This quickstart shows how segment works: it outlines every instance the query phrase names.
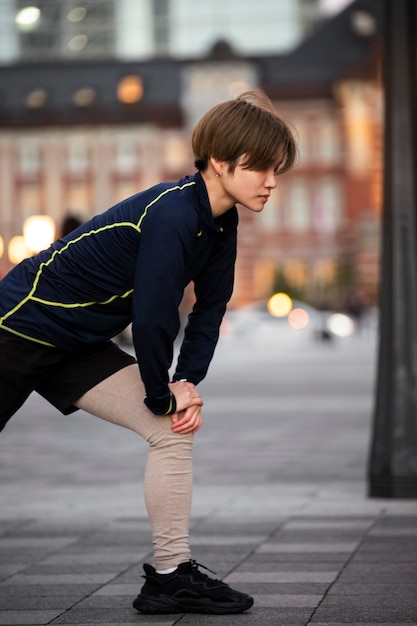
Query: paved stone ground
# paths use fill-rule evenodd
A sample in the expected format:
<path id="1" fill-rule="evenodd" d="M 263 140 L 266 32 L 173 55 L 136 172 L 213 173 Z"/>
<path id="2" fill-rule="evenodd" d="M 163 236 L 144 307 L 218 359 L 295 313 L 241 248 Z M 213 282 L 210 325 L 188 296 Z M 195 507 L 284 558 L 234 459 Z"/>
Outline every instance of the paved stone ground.
<path id="1" fill-rule="evenodd" d="M 0 440 L 0 625 L 64 625 L 221 626 L 262 626 L 417 625 L 417 500 L 382 500 L 366 498 L 366 472 L 374 380 L 375 338 L 370 335 L 328 344 L 314 342 L 301 335 L 291 337 L 279 335 L 223 339 L 208 379 L 202 386 L 206 402 L 204 427 L 197 436 L 195 450 L 195 490 L 191 533 L 194 558 L 214 570 L 230 584 L 255 596 L 255 606 L 247 613 L 235 616 L 172 615 L 157 617 L 142 616 L 130 606 L 141 585 L 142 563 L 151 560 L 149 529 L 142 496 L 142 477 L 147 446 L 132 434 L 80 412 L 65 419 L 34 395 L 6 428 Z"/>

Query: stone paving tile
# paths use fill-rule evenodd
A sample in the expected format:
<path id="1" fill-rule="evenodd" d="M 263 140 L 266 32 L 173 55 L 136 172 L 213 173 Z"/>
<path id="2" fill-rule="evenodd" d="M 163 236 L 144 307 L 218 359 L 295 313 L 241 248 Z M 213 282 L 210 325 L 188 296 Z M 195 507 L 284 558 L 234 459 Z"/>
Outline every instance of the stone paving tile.
<path id="1" fill-rule="evenodd" d="M 74 584 L 28 585 L 17 585 L 11 584 L 8 580 L 6 583 L 0 586 L 0 607 L 3 598 L 15 598 L 16 602 L 16 606 L 18 606 L 18 602 L 21 596 L 29 597 L 54 596 L 63 596 L 67 594 L 76 597 L 80 599 L 94 592 L 97 588 L 97 584 Z"/>
<path id="2" fill-rule="evenodd" d="M 50 622 L 62 612 L 49 610 L 47 611 L 31 611 L 20 610 L 18 611 L 0 611 L 1 626 L 18 625 L 25 625 L 29 624 L 36 625 L 41 625 L 47 624 Z"/>
<path id="3" fill-rule="evenodd" d="M 349 623 L 365 621 L 387 621 L 398 622 L 411 621 L 415 619 L 417 615 L 417 598 L 412 599 L 403 597 L 396 600 L 390 597 L 385 597 L 370 595 L 351 596 L 341 595 L 326 596 L 324 601 L 315 612 L 313 621 L 345 621 L 349 620 Z"/>
<path id="4" fill-rule="evenodd" d="M 130 530 L 129 531 L 123 530 L 114 530 L 106 532 L 102 530 L 95 532 L 83 537 L 81 543 L 87 548 L 98 546 L 122 546 L 125 548 L 131 544 L 135 549 L 138 544 L 147 540 L 147 538 L 141 537 L 140 531 Z"/>
<path id="5" fill-rule="evenodd" d="M 252 596 L 265 594 L 270 595 L 279 594 L 306 595 L 310 594 L 324 596 L 330 585 L 322 583 L 263 583 L 249 582 L 250 583 L 240 582 L 233 585 L 233 587 Z"/>
<path id="6" fill-rule="evenodd" d="M 80 600 L 80 596 L 72 595 L 65 593 L 64 595 L 56 596 L 24 596 L 23 594 L 0 598 L 0 621 L 1 619 L 1 612 L 7 610 L 14 610 L 18 607 L 21 610 L 35 610 L 54 609 L 63 611 L 71 608 L 74 604 Z"/>
<path id="7" fill-rule="evenodd" d="M 92 565 L 102 565 L 114 563 L 116 569 L 118 569 L 117 564 L 133 563 L 137 562 L 138 558 L 141 558 L 141 554 L 136 552 L 119 550 L 115 551 L 107 552 L 100 551 L 96 553 L 92 552 L 72 553 L 61 552 L 47 557 L 42 561 L 42 566 L 57 565 L 62 565 L 64 566 L 73 564 L 78 566 L 87 564 Z M 146 552 L 142 555 L 145 556 Z"/>
<path id="8" fill-rule="evenodd" d="M 283 524 L 283 529 L 300 530 L 307 530 L 340 531 L 349 531 L 356 530 L 363 531 L 371 527 L 372 523 L 374 522 L 374 518 L 358 519 L 352 519 L 340 518 L 330 519 L 327 517 L 323 518 L 316 518 L 312 519 L 308 518 L 299 518 L 291 519 Z"/>
<path id="9" fill-rule="evenodd" d="M 100 595 L 102 596 L 97 595 L 91 596 L 86 598 L 77 604 L 77 610 L 92 609 L 110 609 L 110 610 L 131 608 L 133 601 L 138 594 L 138 588 L 131 594 L 119 595 Z"/>
<path id="10" fill-rule="evenodd" d="M 55 578 L 62 576 L 72 576 L 74 584 L 78 576 L 82 577 L 88 575 L 103 575 L 103 572 L 110 572 L 115 575 L 131 566 L 132 562 L 117 562 L 87 563 L 89 562 L 73 563 L 46 564 L 42 561 L 27 567 L 24 571 L 19 573 L 20 576 L 30 577 L 51 576 Z"/>
<path id="11" fill-rule="evenodd" d="M 196 615 L 190 614 L 184 615 L 178 623 L 178 626 L 291 626 L 304 626 L 308 621 L 311 614 L 311 609 L 283 608 L 278 607 L 268 608 L 258 608 L 255 606 L 249 611 L 239 615 L 220 615 L 216 616 Z"/>
<path id="12" fill-rule="evenodd" d="M 9 536 L 25 538 L 49 538 L 47 537 L 62 539 L 74 538 L 77 539 L 92 532 L 97 531 L 101 526 L 97 524 L 97 520 L 93 523 L 82 518 L 76 518 L 69 521 L 65 519 L 56 518 L 52 519 L 33 519 L 27 520 L 8 529 L 4 529 L 0 534 L 1 538 Z M 0 517 L 0 528 L 2 521 Z"/>
<path id="13" fill-rule="evenodd" d="M 13 563 L 15 564 L 4 565 L 0 565 L 0 580 L 8 577 L 19 572 L 27 567 L 27 564 L 23 564 Z"/>
<path id="14" fill-rule="evenodd" d="M 358 542 L 349 541 L 351 542 L 323 543 L 316 542 L 282 543 L 275 542 L 262 544 L 256 551 L 260 553 L 311 553 L 350 553 L 354 551 L 358 545 Z"/>
<path id="15" fill-rule="evenodd" d="M 291 572 L 319 572 L 340 571 L 348 560 L 348 556 L 344 554 L 342 560 L 338 554 L 336 559 L 322 559 L 320 554 L 303 554 L 301 553 L 296 555 L 292 554 L 277 555 L 259 554 L 250 555 L 248 559 L 239 564 L 239 572 L 249 571 L 258 572 L 278 571 L 282 572 L 286 571 Z"/>
<path id="16" fill-rule="evenodd" d="M 146 554 L 149 552 L 150 548 L 149 542 L 143 543 L 138 540 L 137 544 L 132 548 L 131 546 L 109 545 L 104 546 L 100 545 L 92 546 L 87 546 L 80 542 L 67 547 L 63 550 L 59 552 L 59 554 L 68 555 L 91 555 L 100 557 L 100 555 L 104 556 L 109 555 L 109 559 L 114 557 L 112 555 L 126 554 L 127 553 L 138 558 L 139 559 L 141 554 Z M 53 557 L 55 555 L 47 555 L 45 558 Z"/>
<path id="17" fill-rule="evenodd" d="M 369 536 L 372 537 L 408 537 L 417 538 L 417 528 L 390 528 L 385 527 L 379 528 L 378 527 L 370 531 Z"/>
<path id="18" fill-rule="evenodd" d="M 281 530 L 274 536 L 268 539 L 268 543 L 274 543 L 303 544 L 309 543 L 313 544 L 323 543 L 332 545 L 347 544 L 358 544 L 363 537 L 364 533 L 363 529 L 353 529 L 349 530 L 345 529 L 315 529 L 303 528 L 301 529 L 285 529 Z"/>
<path id="19" fill-rule="evenodd" d="M 342 571 L 338 580 L 339 583 L 370 583 L 368 582 L 377 583 L 409 584 L 411 583 L 417 585 L 417 569 L 414 562 L 384 562 L 368 563 L 365 562 L 361 563 L 349 564 L 349 567 Z"/>
<path id="20" fill-rule="evenodd" d="M 115 579 L 110 581 L 111 583 L 115 582 L 115 584 L 131 584 L 142 585 L 144 581 L 142 577 L 144 573 L 142 563 L 139 563 L 132 566 L 125 571 L 119 573 Z M 146 562 L 151 562 L 152 558 L 149 554 L 150 559 Z"/>
<path id="21" fill-rule="evenodd" d="M 104 595 L 105 596 L 114 596 L 112 595 L 121 596 L 131 596 L 135 597 L 139 591 L 139 584 L 128 584 L 122 583 L 116 582 L 118 583 L 110 583 L 101 587 L 95 591 L 92 597 Z"/>
<path id="22" fill-rule="evenodd" d="M 30 518 L 25 519 L 23 518 L 14 518 L 0 517 L 0 534 L 12 530 L 15 532 L 20 528 L 31 522 L 33 520 Z"/>
<path id="23" fill-rule="evenodd" d="M 7 549 L 17 550 L 22 547 L 25 551 L 33 549 L 43 549 L 46 551 L 52 551 L 64 547 L 65 545 L 77 540 L 76 536 L 67 537 L 63 538 L 59 537 L 27 537 L 5 536 L 3 535 L 0 539 L 0 551 Z"/>
<path id="24" fill-rule="evenodd" d="M 246 571 L 244 572 L 236 571 L 226 577 L 224 581 L 231 585 L 237 583 L 244 582 L 263 583 L 296 583 L 300 582 L 323 583 L 330 583 L 334 581 L 338 574 L 338 571 L 322 572 L 254 572 Z"/>
<path id="25" fill-rule="evenodd" d="M 262 594 L 260 595 L 254 595 L 255 604 L 257 608 L 271 608 L 275 607 L 280 608 L 312 608 L 317 607 L 323 596 L 310 594 L 303 595 L 287 594 Z"/>
<path id="26" fill-rule="evenodd" d="M 348 621 L 349 626 L 399 626 L 401 623 L 401 626 L 417 626 L 417 622 L 389 622 L 385 621 L 381 622 L 354 622 Z M 310 621 L 307 626 L 311 624 L 315 626 L 346 626 L 347 622 L 333 622 L 335 621 L 330 622 L 326 621 L 326 622 L 315 622 Z"/>
<path id="27" fill-rule="evenodd" d="M 371 537 L 367 537 L 360 547 L 359 552 L 398 553 L 411 554 L 417 556 L 417 537 L 407 537 L 402 535 L 397 537 L 388 536 L 378 537 L 373 536 Z"/>
<path id="28" fill-rule="evenodd" d="M 375 583 L 371 582 L 353 583 L 343 583 L 337 582 L 331 586 L 328 592 L 328 595 L 375 595 L 383 597 L 396 597 L 415 598 L 417 594 L 416 584 L 403 583 L 399 584 L 391 583 Z"/>
<path id="29" fill-rule="evenodd" d="M 390 553 L 384 552 L 383 553 L 371 552 L 358 551 L 353 555 L 351 563 L 355 565 L 361 563 L 386 563 L 388 559 L 391 563 L 398 562 L 407 563 L 405 562 L 416 563 L 417 559 L 417 555 L 413 553 L 396 552 L 391 551 Z"/>
<path id="30" fill-rule="evenodd" d="M 297 563 L 313 564 L 320 564 L 325 569 L 338 569 L 351 557 L 350 553 L 320 553 L 316 552 L 310 553 L 271 553 L 266 551 L 261 554 L 259 550 L 250 556 L 250 563 L 262 569 L 263 565 L 272 569 L 283 563 L 294 563 L 294 567 L 297 567 Z"/>
<path id="31" fill-rule="evenodd" d="M 141 624 L 142 616 L 130 606 L 125 608 L 109 609 L 108 608 L 96 609 L 83 609 L 75 608 L 58 617 L 51 622 L 52 625 L 59 624 L 97 624 L 110 623 L 119 624 L 132 623 Z M 148 616 L 143 616 L 148 623 L 154 621 Z M 161 621 L 161 616 L 157 616 L 156 622 Z M 171 616 L 172 624 L 175 616 Z"/>
<path id="32" fill-rule="evenodd" d="M 192 545 L 197 546 L 205 545 L 216 546 L 246 545 L 256 545 L 265 539 L 263 535 L 241 535 L 237 534 L 234 536 L 223 536 L 205 535 L 207 536 L 199 535 L 192 535 L 190 538 Z"/>
<path id="33" fill-rule="evenodd" d="M 55 585 L 78 584 L 87 584 L 91 583 L 98 584 L 104 584 L 117 575 L 117 572 L 107 573 L 84 574 L 54 574 L 32 575 L 18 574 L 8 579 L 6 584 L 21 585 Z"/>

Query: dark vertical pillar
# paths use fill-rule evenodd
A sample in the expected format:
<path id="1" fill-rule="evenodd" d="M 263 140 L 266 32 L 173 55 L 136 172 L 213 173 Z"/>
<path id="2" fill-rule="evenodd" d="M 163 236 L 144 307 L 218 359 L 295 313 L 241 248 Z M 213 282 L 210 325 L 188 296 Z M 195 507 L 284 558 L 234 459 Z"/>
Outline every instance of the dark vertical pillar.
<path id="1" fill-rule="evenodd" d="M 396 498 L 417 498 L 417 228 L 416 224 L 417 212 L 416 184 L 417 176 L 416 142 L 417 136 L 416 79 L 416 0 L 385 0 L 383 64 L 385 92 L 384 198 L 381 269 L 379 352 L 373 427 L 369 464 L 369 495 L 373 497 Z"/>

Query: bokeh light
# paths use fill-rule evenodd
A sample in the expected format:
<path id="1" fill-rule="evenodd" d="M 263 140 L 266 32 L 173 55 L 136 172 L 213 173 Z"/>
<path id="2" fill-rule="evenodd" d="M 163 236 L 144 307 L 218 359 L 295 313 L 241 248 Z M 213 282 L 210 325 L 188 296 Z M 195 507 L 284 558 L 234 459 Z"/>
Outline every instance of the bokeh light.
<path id="1" fill-rule="evenodd" d="M 308 325 L 309 321 L 309 317 L 308 312 L 301 308 L 295 308 L 291 310 L 288 316 L 288 322 L 292 328 L 297 329 L 304 329 Z"/>
<path id="2" fill-rule="evenodd" d="M 15 236 L 10 240 L 8 248 L 8 257 L 11 263 L 17 264 L 25 258 L 29 256 L 30 252 L 27 247 L 23 235 L 18 235 L 20 236 Z"/>
<path id="3" fill-rule="evenodd" d="M 19 11 L 16 16 L 15 21 L 18 27 L 22 31 L 29 32 L 37 27 L 41 17 L 41 13 L 40 9 L 36 6 L 26 6 Z"/>
<path id="4" fill-rule="evenodd" d="M 23 226 L 23 235 L 26 247 L 30 252 L 35 253 L 47 248 L 54 241 L 55 235 L 55 224 L 52 218 L 46 215 L 35 215 L 26 219 Z"/>
<path id="5" fill-rule="evenodd" d="M 280 292 L 275 294 L 269 299 L 267 304 L 267 308 L 270 314 L 276 317 L 283 317 L 287 316 L 290 312 L 293 306 L 291 297 L 285 293 Z"/>
<path id="6" fill-rule="evenodd" d="M 354 323 L 352 319 L 346 315 L 339 313 L 333 313 L 329 318 L 327 324 L 328 328 L 331 332 L 337 336 L 342 337 L 347 337 L 353 334 L 355 329 Z"/>
<path id="7" fill-rule="evenodd" d="M 138 102 L 142 99 L 143 93 L 143 85 L 142 81 L 140 77 L 136 75 L 129 75 L 121 79 L 117 87 L 117 96 L 120 102 L 128 104 L 132 104 Z"/>

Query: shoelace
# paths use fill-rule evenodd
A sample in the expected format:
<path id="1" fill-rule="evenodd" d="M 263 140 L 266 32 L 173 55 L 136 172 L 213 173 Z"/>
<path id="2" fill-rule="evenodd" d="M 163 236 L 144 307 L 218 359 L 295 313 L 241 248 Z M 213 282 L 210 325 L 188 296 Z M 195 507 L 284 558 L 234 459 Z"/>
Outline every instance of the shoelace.
<path id="1" fill-rule="evenodd" d="M 218 574 L 206 566 L 197 562 L 196 560 L 191 559 L 190 561 L 192 568 L 197 569 L 200 567 L 203 568 L 216 576 Z M 201 574 L 205 576 L 207 575 L 203 574 Z M 199 572 L 200 574 L 202 573 L 200 572 Z"/>

